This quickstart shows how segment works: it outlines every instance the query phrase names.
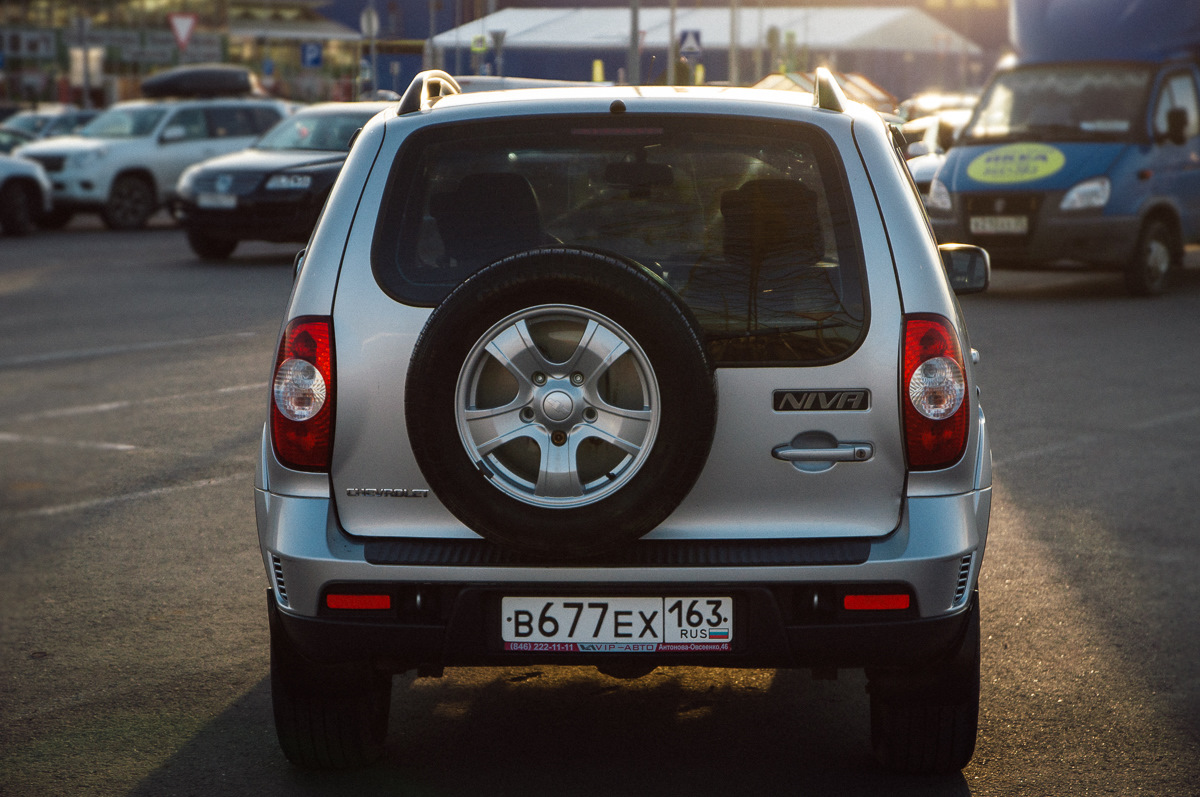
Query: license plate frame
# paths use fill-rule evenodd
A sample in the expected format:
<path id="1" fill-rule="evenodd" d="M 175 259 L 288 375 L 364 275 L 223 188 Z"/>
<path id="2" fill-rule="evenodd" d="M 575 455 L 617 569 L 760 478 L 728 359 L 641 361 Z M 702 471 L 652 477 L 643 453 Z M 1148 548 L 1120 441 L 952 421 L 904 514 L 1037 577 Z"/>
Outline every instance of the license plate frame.
<path id="1" fill-rule="evenodd" d="M 974 234 L 995 235 L 1027 235 L 1029 231 L 1029 217 L 1024 215 L 992 215 L 988 216 L 972 216 L 969 220 L 970 232 Z"/>
<path id="2" fill-rule="evenodd" d="M 734 597 L 725 594 L 697 596 L 503 596 L 500 601 L 500 642 L 505 652 L 611 654 L 634 653 L 730 653 L 738 636 Z"/>
<path id="3" fill-rule="evenodd" d="M 225 210 L 236 209 L 238 202 L 238 197 L 234 194 L 228 194 L 209 192 L 198 193 L 196 200 L 196 205 L 201 208 Z"/>

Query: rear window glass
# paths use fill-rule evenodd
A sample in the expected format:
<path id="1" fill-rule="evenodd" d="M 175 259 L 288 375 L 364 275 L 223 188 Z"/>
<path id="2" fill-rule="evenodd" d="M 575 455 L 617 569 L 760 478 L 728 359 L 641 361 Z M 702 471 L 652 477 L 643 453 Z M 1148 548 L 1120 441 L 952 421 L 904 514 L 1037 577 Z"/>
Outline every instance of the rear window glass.
<path id="1" fill-rule="evenodd" d="M 711 355 L 718 364 L 817 364 L 842 358 L 856 347 L 866 328 L 866 308 L 860 250 L 843 170 L 824 134 L 808 125 L 682 116 L 619 118 L 608 115 L 467 123 L 427 128 L 412 135 L 400 151 L 381 210 L 372 256 L 376 277 L 391 296 L 411 304 L 434 306 L 467 276 L 499 258 L 536 247 L 562 245 L 600 250 L 633 260 L 661 276 L 690 306 L 704 331 Z"/>

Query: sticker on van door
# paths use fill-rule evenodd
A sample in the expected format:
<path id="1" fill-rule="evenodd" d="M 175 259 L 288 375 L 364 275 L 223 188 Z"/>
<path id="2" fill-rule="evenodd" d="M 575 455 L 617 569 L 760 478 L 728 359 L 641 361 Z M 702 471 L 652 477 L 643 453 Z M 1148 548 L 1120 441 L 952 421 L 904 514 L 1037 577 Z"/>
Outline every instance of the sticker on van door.
<path id="1" fill-rule="evenodd" d="M 1053 175 L 1065 166 L 1065 156 L 1061 150 L 1045 144 L 1027 143 L 1007 145 L 988 150 L 971 161 L 967 169 L 967 176 L 980 183 L 1009 184 L 1034 181 Z"/>

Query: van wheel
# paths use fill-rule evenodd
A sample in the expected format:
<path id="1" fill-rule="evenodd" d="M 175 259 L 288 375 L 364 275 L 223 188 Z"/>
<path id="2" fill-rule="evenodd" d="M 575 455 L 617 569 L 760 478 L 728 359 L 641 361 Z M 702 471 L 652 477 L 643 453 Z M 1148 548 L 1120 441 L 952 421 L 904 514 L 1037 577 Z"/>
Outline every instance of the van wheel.
<path id="1" fill-rule="evenodd" d="M 980 688 L 980 635 L 978 593 L 973 598 L 967 625 L 958 652 L 940 664 L 917 671 L 869 673 L 871 743 L 877 759 L 889 770 L 910 774 L 956 773 L 968 764 L 974 752 L 978 727 Z"/>
<path id="2" fill-rule="evenodd" d="M 679 297 L 659 279 L 638 264 L 598 252 L 563 247 L 532 250 L 500 260 L 467 279 L 434 310 L 414 348 L 406 383 L 406 420 L 415 457 L 434 494 L 468 527 L 499 545 L 542 557 L 578 558 L 597 554 L 642 536 L 663 521 L 690 492 L 708 456 L 715 428 L 716 398 L 713 375 L 697 322 Z"/>
<path id="3" fill-rule="evenodd" d="M 205 260 L 225 260 L 229 258 L 238 245 L 238 239 L 216 237 L 194 229 L 189 229 L 186 234 L 189 245 L 197 256 Z"/>
<path id="4" fill-rule="evenodd" d="M 21 184 L 14 182 L 9 182 L 0 189 L 0 226 L 7 235 L 16 236 L 24 236 L 33 232 L 35 228 L 31 207 L 33 199 Z"/>
<path id="5" fill-rule="evenodd" d="M 291 644 L 279 620 L 274 595 L 269 592 L 270 663 L 271 692 L 276 733 L 281 749 L 288 760 L 299 767 L 315 769 L 346 769 L 369 765 L 382 755 L 387 733 L 391 693 L 391 674 L 373 669 L 368 663 L 322 664 L 308 660 Z"/>
<path id="6" fill-rule="evenodd" d="M 115 179 L 109 194 L 108 200 L 102 211 L 102 218 L 108 228 L 114 230 L 131 230 L 143 228 L 157 207 L 157 203 L 153 186 L 144 178 L 134 175 L 121 175 Z"/>
<path id="7" fill-rule="evenodd" d="M 1181 253 L 1174 230 L 1169 224 L 1159 218 L 1147 222 L 1142 229 L 1134 252 L 1125 272 L 1126 289 L 1133 295 L 1142 296 L 1160 295 L 1167 289 L 1171 272 L 1181 267 Z"/>

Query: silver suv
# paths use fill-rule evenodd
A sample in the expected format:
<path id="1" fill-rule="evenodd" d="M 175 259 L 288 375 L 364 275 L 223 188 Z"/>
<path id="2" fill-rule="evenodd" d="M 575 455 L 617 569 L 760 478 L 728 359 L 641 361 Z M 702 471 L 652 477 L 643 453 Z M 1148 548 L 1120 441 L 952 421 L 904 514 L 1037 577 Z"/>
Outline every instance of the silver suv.
<path id="1" fill-rule="evenodd" d="M 383 752 L 394 672 L 437 676 L 445 666 L 590 665 L 614 677 L 637 677 L 663 665 L 867 670 L 872 746 L 885 767 L 914 772 L 957 770 L 973 755 L 979 701 L 979 606 L 976 591 L 991 507 L 991 453 L 956 293 L 986 288 L 988 255 L 977 247 L 937 246 L 890 130 L 876 113 L 847 100 L 826 71 L 814 96 L 745 89 L 617 87 L 525 90 L 460 95 L 448 74 L 419 74 L 397 107 L 375 116 L 359 134 L 298 269 L 280 340 L 256 486 L 258 530 L 268 578 L 272 690 L 278 738 L 287 757 L 301 766 L 338 767 L 367 763 Z"/>

